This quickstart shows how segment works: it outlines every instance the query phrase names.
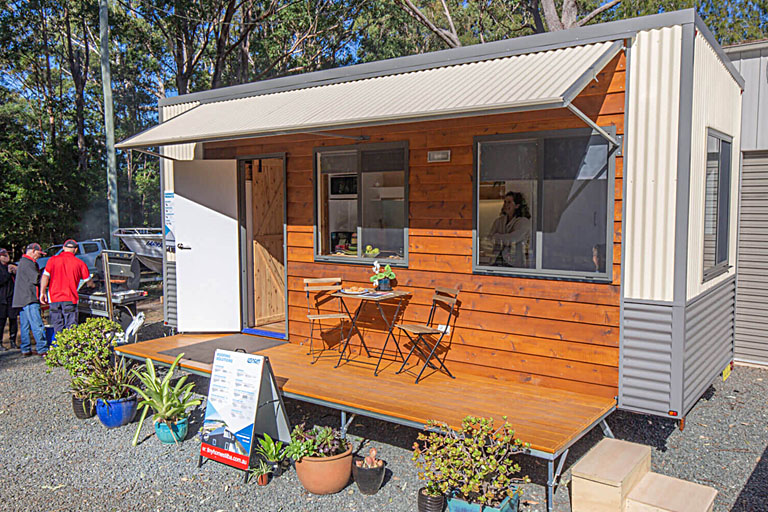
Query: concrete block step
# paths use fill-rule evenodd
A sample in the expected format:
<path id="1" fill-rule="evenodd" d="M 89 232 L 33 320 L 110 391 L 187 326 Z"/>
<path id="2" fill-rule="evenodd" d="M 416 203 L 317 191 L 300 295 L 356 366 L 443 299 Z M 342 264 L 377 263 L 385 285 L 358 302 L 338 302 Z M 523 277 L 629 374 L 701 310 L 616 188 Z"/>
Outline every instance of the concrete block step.
<path id="1" fill-rule="evenodd" d="M 667 476 L 649 472 L 643 477 L 631 491 L 627 497 L 625 511 L 630 512 L 712 512 L 717 491 L 713 488 L 699 484 Z"/>
<path id="2" fill-rule="evenodd" d="M 650 471 L 651 449 L 647 446 L 609 438 L 605 438 L 593 448 L 577 463 L 572 467 L 571 490 L 573 512 L 623 512 L 626 498 L 635 485 Z"/>

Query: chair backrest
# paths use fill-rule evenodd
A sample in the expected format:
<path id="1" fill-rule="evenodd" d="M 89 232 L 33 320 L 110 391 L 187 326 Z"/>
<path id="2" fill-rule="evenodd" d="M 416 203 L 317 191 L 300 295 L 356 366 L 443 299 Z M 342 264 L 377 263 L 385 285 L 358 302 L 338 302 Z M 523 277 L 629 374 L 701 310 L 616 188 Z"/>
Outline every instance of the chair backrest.
<path id="1" fill-rule="evenodd" d="M 342 277 L 334 277 L 332 278 L 308 278 L 303 280 L 304 286 L 304 291 L 306 292 L 307 300 L 308 312 L 333 299 L 334 298 L 326 295 L 338 291 L 342 289 Z M 314 297 L 314 305 L 311 298 Z"/>
<path id="2" fill-rule="evenodd" d="M 449 325 L 455 310 L 459 290 L 450 288 L 440 287 L 436 287 L 435 292 L 432 298 L 432 305 L 427 323 L 427 324 L 431 326 L 435 320 L 435 314 L 437 307 L 440 303 L 445 304 L 448 308 L 448 317 L 444 325 Z"/>

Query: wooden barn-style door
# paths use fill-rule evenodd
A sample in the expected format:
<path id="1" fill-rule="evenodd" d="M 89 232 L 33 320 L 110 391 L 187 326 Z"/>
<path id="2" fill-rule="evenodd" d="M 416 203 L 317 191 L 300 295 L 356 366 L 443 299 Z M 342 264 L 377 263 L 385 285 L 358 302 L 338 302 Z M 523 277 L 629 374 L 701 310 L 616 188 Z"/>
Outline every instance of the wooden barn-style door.
<path id="1" fill-rule="evenodd" d="M 262 158 L 245 162 L 246 195 L 250 187 L 250 194 L 249 237 L 252 241 L 248 256 L 248 267 L 253 270 L 248 277 L 252 284 L 252 305 L 249 305 L 249 327 L 268 327 L 272 330 L 284 332 L 285 303 L 284 222 L 284 160 L 280 158 Z"/>

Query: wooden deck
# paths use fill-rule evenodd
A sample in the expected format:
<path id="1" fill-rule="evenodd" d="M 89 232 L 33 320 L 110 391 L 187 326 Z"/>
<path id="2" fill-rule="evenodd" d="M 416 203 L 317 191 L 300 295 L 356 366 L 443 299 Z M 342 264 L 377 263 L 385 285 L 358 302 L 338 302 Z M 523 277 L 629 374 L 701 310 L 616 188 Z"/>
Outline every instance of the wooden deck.
<path id="1" fill-rule="evenodd" d="M 423 424 L 430 419 L 441 420 L 456 428 L 466 415 L 500 418 L 506 415 L 520 439 L 531 444 L 531 449 L 547 454 L 557 455 L 586 433 L 615 408 L 615 400 L 607 398 L 459 373 L 452 379 L 441 373 L 428 374 L 416 385 L 413 372 L 395 375 L 400 363 L 382 360 L 382 370 L 377 378 L 372 374 L 377 360 L 355 353 L 352 361 L 334 369 L 339 352 L 329 349 L 314 366 L 305 346 L 288 343 L 258 352 L 268 357 L 281 390 L 290 396 L 392 420 L 404 424 Z M 171 364 L 175 358 L 159 353 L 169 349 L 193 344 L 223 336 L 215 334 L 201 335 L 177 335 L 119 347 L 118 351 L 128 356 L 143 358 L 148 357 L 157 362 Z M 201 373 L 211 373 L 211 365 L 182 358 L 181 367 Z"/>

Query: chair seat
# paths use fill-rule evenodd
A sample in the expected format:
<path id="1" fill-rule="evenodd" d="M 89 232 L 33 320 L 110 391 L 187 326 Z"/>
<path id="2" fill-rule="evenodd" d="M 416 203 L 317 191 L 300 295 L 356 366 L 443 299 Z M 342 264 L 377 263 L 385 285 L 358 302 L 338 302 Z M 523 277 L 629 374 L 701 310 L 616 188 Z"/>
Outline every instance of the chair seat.
<path id="1" fill-rule="evenodd" d="M 425 325 L 415 324 L 399 324 L 395 326 L 402 330 L 410 332 L 416 334 L 438 334 L 442 331 Z"/>
<path id="2" fill-rule="evenodd" d="M 348 315 L 341 313 L 336 313 L 332 314 L 325 314 L 311 315 L 307 315 L 307 319 L 311 320 L 334 319 L 349 319 Z"/>

